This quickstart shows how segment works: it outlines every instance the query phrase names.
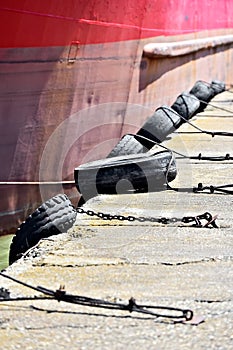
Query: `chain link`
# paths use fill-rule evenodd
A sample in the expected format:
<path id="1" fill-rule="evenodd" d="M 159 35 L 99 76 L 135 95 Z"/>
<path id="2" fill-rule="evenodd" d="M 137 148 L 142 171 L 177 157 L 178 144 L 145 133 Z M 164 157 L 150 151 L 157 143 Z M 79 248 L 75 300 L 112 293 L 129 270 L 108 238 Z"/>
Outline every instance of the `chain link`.
<path id="1" fill-rule="evenodd" d="M 180 218 L 176 217 L 166 218 L 168 217 L 158 217 L 160 218 L 152 217 L 147 217 L 141 216 L 137 217 L 133 216 L 117 215 L 113 215 L 108 213 L 100 212 L 96 212 L 92 210 L 86 210 L 83 208 L 79 207 L 76 209 L 79 214 L 86 214 L 89 216 L 95 216 L 103 220 L 107 220 L 111 221 L 112 220 L 127 221 L 131 222 L 135 221 L 142 222 L 150 222 L 155 223 L 153 222 L 159 223 L 165 225 L 177 223 L 177 222 L 188 223 L 194 222 L 195 223 L 191 226 L 198 227 L 207 227 L 211 226 L 215 228 L 219 228 L 218 227 L 215 221 L 217 217 L 213 217 L 209 212 L 207 212 L 203 214 L 195 216 L 188 216 Z M 202 225 L 201 220 L 203 219 L 207 221 L 204 225 Z"/>

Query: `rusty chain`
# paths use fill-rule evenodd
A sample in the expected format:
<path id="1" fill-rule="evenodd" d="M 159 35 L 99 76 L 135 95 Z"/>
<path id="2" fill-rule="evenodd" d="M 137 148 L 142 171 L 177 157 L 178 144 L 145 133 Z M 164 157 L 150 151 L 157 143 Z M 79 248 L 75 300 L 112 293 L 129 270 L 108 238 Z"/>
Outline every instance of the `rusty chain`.
<path id="1" fill-rule="evenodd" d="M 89 216 L 95 216 L 103 220 L 107 220 L 111 221 L 112 220 L 127 221 L 131 222 L 135 221 L 142 222 L 149 222 L 163 224 L 165 225 L 172 224 L 179 222 L 185 223 L 185 224 L 193 222 L 192 227 L 211 227 L 218 228 L 218 227 L 215 221 L 217 217 L 215 215 L 214 217 L 208 212 L 195 216 L 185 216 L 181 218 L 175 217 L 168 218 L 166 217 L 147 217 L 141 216 L 137 217 L 132 215 L 128 216 L 120 214 L 121 215 L 113 215 L 108 213 L 98 212 L 80 207 L 77 207 L 77 213 L 81 214 L 85 214 Z M 201 220 L 206 220 L 206 223 L 204 224 L 201 223 Z"/>

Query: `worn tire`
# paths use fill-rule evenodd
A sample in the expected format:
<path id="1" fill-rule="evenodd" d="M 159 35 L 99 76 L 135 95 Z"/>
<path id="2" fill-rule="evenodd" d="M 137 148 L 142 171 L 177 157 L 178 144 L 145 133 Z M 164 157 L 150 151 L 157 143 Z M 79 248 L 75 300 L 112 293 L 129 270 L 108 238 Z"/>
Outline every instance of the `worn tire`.
<path id="1" fill-rule="evenodd" d="M 85 200 L 92 198 L 100 194 L 106 194 L 127 193 L 132 190 L 134 191 L 149 192 L 158 190 L 164 187 L 166 180 L 169 182 L 175 179 L 177 173 L 175 161 L 172 157 L 171 152 L 165 151 L 155 153 L 149 152 L 143 154 L 117 157 L 100 160 L 81 165 L 75 169 L 74 176 L 77 189 L 81 193 Z M 123 187 L 119 190 L 116 186 L 123 183 Z"/>
<path id="2" fill-rule="evenodd" d="M 180 124 L 181 119 L 177 113 L 171 108 L 166 106 L 162 106 L 157 109 L 154 113 L 145 123 L 142 127 L 137 133 L 137 135 L 147 138 L 155 142 L 160 143 L 170 134 L 176 130 Z M 145 141 L 142 137 L 141 143 L 148 149 L 152 148 L 153 143 Z"/>
<path id="3" fill-rule="evenodd" d="M 225 83 L 217 80 L 213 80 L 211 84 L 211 86 L 214 92 L 214 96 L 225 91 L 226 89 Z"/>
<path id="4" fill-rule="evenodd" d="M 192 94 L 197 97 L 200 101 L 200 106 L 198 110 L 198 112 L 202 112 L 206 107 L 207 103 L 216 95 L 221 92 L 225 91 L 225 84 L 219 81 L 215 80 L 210 84 L 199 80 L 194 85 L 190 91 L 190 94 Z"/>
<path id="5" fill-rule="evenodd" d="M 35 210 L 21 225 L 18 229 L 15 236 L 14 236 L 10 247 L 9 258 L 9 264 L 11 264 L 18 259 L 30 248 L 36 245 L 40 240 L 40 239 L 48 237 L 52 235 L 56 235 L 66 231 L 73 226 L 74 222 L 75 222 L 77 213 L 67 196 L 63 194 L 60 194 L 48 200 Z"/>
<path id="6" fill-rule="evenodd" d="M 134 136 L 129 134 L 125 134 L 109 154 L 107 157 L 108 158 L 119 156 L 144 153 L 146 152 L 146 148 L 137 140 L 136 140 Z"/>
<path id="7" fill-rule="evenodd" d="M 200 107 L 200 103 L 199 99 L 195 96 L 187 92 L 183 93 L 177 97 L 176 101 L 172 104 L 171 108 L 177 112 L 181 117 L 180 125 L 184 123 L 188 120 L 191 119 L 194 114 L 198 111 Z"/>

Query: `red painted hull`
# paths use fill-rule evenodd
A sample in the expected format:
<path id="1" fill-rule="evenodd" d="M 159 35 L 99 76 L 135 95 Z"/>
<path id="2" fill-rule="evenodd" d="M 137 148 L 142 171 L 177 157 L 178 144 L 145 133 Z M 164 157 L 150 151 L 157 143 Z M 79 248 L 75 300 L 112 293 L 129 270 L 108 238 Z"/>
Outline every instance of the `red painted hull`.
<path id="1" fill-rule="evenodd" d="M 123 0 L 115 1 L 93 0 L 86 1 L 82 0 L 66 0 L 46 1 L 40 0 L 36 1 L 28 0 L 0 0 L 1 19 L 0 26 L 1 33 L 8 33 L 1 36 L 1 47 L 23 47 L 68 46 L 73 41 L 79 41 L 82 45 L 140 39 L 164 35 L 166 36 L 184 34 L 209 30 L 227 28 L 232 28 L 232 23 L 233 4 L 231 0 L 208 0 L 204 1 L 198 0 L 166 0 L 156 0 L 152 1 L 146 0 Z"/>
<path id="2" fill-rule="evenodd" d="M 71 183 L 61 187 L 60 181 L 73 180 L 73 169 L 81 163 L 106 156 L 120 137 L 128 131 L 135 132 L 155 108 L 163 104 L 171 104 L 179 93 L 192 87 L 196 80 L 201 79 L 209 81 L 217 79 L 232 83 L 231 63 L 233 58 L 231 44 L 179 56 L 151 59 L 143 55 L 143 48 L 149 42 L 168 42 L 232 34 L 233 23 L 230 15 L 233 11 L 233 1 L 161 1 L 119 1 L 115 4 L 105 1 L 36 1 L 0 0 L 0 31 L 6 35 L 1 35 L 0 62 L 0 160 L 1 164 L 0 175 L 0 233 L 15 229 L 36 206 L 49 197 L 64 190 L 77 201 L 78 193 Z M 59 184 L 47 184 L 55 181 Z"/>

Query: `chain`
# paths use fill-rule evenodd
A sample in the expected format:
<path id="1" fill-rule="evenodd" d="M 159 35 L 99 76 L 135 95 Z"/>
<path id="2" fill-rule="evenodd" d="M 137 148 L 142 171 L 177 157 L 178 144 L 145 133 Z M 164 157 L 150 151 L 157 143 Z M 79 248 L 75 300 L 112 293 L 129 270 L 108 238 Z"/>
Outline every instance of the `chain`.
<path id="1" fill-rule="evenodd" d="M 185 216 L 181 218 L 175 217 L 168 218 L 166 217 L 147 217 L 141 216 L 137 217 L 133 216 L 118 215 L 114 215 L 107 213 L 100 212 L 96 212 L 92 210 L 86 210 L 83 208 L 79 207 L 76 209 L 79 214 L 85 214 L 89 216 L 95 216 L 103 220 L 107 220 L 111 221 L 112 220 L 127 221 L 131 222 L 135 221 L 142 222 L 148 222 L 164 224 L 164 225 L 176 223 L 177 222 L 188 223 L 195 222 L 191 225 L 194 227 L 209 227 L 211 226 L 215 228 L 219 228 L 218 227 L 215 221 L 217 217 L 215 215 L 214 217 L 208 212 L 195 216 Z M 206 223 L 203 225 L 200 220 L 206 220 Z"/>

